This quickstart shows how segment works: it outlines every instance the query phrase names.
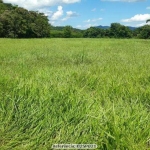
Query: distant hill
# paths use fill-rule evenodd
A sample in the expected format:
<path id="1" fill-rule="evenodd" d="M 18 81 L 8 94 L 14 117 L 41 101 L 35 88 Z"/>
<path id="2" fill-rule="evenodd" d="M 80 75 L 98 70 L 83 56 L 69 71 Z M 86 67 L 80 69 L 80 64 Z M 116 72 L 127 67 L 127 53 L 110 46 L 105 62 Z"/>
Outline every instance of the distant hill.
<path id="1" fill-rule="evenodd" d="M 111 26 L 106 26 L 98 25 L 100 26 L 96 26 L 96 28 L 107 29 L 111 28 L 109 27 Z M 134 30 L 138 28 L 135 27 L 127 26 L 129 29 L 133 31 Z"/>
<path id="2" fill-rule="evenodd" d="M 107 29 L 111 28 L 109 27 L 111 26 L 106 26 L 98 25 L 100 26 L 96 26 L 96 28 Z"/>
<path id="3" fill-rule="evenodd" d="M 129 28 L 129 29 L 133 31 L 134 30 L 138 28 L 136 27 L 126 26 Z"/>
<path id="4" fill-rule="evenodd" d="M 63 31 L 63 29 L 66 27 L 64 26 L 52 26 L 51 28 L 52 30 Z M 106 26 L 98 25 L 100 26 L 95 26 L 95 28 L 105 29 L 109 29 L 110 27 L 111 26 Z M 133 31 L 134 30 L 138 28 L 136 27 L 126 26 L 129 28 L 129 29 Z M 78 32 L 83 31 L 83 30 L 75 28 L 72 29 L 76 32 Z"/>

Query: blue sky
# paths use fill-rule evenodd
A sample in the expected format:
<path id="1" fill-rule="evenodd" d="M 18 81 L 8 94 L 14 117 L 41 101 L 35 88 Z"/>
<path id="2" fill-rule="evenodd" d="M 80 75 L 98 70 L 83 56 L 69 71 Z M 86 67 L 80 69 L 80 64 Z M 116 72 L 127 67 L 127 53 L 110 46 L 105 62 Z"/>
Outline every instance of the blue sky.
<path id="1" fill-rule="evenodd" d="M 145 20 L 149 19 L 150 17 L 150 1 L 148 0 L 31 0 L 2 0 L 7 3 L 17 4 L 19 6 L 27 8 L 25 9 L 33 10 L 37 10 L 43 12 L 47 15 L 49 19 L 51 24 L 55 26 L 61 26 L 70 25 L 73 27 L 83 29 L 89 28 L 90 26 L 94 26 L 103 25 L 110 26 L 111 23 L 116 22 L 120 23 L 124 25 L 137 27 L 145 24 Z"/>

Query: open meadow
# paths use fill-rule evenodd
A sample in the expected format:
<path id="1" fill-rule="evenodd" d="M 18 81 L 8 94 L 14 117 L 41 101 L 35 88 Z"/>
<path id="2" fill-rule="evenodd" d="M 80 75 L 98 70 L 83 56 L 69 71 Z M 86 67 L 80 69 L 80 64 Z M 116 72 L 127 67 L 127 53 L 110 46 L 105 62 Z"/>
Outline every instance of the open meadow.
<path id="1" fill-rule="evenodd" d="M 0 39 L 0 150 L 51 150 L 53 144 L 97 144 L 99 150 L 146 150 L 150 149 L 150 40 L 126 39 L 36 39 Z"/>

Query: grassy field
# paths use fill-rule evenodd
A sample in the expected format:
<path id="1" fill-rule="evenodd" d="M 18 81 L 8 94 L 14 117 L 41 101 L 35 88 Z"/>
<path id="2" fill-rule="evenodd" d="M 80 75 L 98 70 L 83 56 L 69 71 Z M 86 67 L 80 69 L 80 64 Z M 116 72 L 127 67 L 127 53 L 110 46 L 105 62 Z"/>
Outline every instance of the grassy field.
<path id="1" fill-rule="evenodd" d="M 150 149 L 150 40 L 141 40 L 93 39 L 29 39 L 25 40 L 5 39 L 0 39 L 0 150 L 50 150 L 53 144 L 67 144 L 71 143 L 78 144 L 97 144 L 99 150 L 146 150 Z"/>

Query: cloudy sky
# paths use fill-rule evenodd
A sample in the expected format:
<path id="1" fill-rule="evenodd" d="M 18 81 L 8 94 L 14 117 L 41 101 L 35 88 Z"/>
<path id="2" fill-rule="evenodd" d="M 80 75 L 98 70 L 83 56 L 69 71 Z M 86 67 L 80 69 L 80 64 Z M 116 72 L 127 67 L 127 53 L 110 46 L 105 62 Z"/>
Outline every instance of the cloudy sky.
<path id="1" fill-rule="evenodd" d="M 55 26 L 61 26 L 70 25 L 76 28 L 80 28 L 83 29 L 87 28 L 91 26 L 105 25 L 110 26 L 111 23 L 116 22 L 120 23 L 124 25 L 138 27 L 136 26 L 141 26 L 145 24 L 145 20 L 150 19 L 150 0 L 2 0 L 6 3 L 11 3 L 25 8 L 29 10 L 34 10 L 38 11 L 43 12 L 47 15 L 51 24 Z"/>

